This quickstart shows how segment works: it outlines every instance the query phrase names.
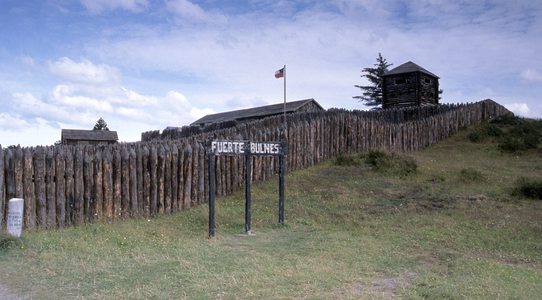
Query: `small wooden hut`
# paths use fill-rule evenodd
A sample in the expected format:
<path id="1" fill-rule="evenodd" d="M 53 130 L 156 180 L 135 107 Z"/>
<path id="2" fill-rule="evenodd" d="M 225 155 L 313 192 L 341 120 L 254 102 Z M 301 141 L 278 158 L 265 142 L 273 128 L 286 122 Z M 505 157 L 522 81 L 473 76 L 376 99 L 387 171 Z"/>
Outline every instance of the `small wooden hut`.
<path id="1" fill-rule="evenodd" d="M 69 145 L 100 144 L 112 144 L 117 143 L 118 139 L 117 131 L 95 130 L 88 130 L 66 129 L 62 129 L 61 134 L 61 143 L 64 145 Z"/>
<path id="2" fill-rule="evenodd" d="M 383 80 L 383 109 L 392 108 L 397 108 L 415 106 L 438 105 L 439 92 L 439 77 L 425 69 L 410 61 L 387 72 L 382 76 Z"/>

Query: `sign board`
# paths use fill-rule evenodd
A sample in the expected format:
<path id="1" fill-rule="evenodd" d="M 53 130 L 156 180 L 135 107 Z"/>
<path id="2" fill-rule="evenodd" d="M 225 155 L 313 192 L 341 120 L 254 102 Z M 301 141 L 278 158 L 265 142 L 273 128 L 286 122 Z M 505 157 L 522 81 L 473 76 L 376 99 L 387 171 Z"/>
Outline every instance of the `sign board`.
<path id="1" fill-rule="evenodd" d="M 241 140 L 217 140 L 210 143 L 209 151 L 216 155 L 241 155 L 245 154 L 254 155 L 260 155 L 267 156 L 265 155 L 276 156 L 283 155 L 287 153 L 286 142 L 253 142 Z"/>
<path id="2" fill-rule="evenodd" d="M 278 220 L 279 224 L 284 224 L 284 189 L 285 157 L 288 151 L 287 146 L 287 142 L 254 142 L 243 140 L 214 140 L 207 144 L 208 167 L 209 185 L 209 237 L 214 237 L 215 233 L 215 200 L 214 175 L 215 177 L 214 164 L 215 156 L 223 156 L 244 155 L 245 157 L 245 214 L 245 233 L 251 234 L 251 167 L 252 156 L 279 156 L 279 199 Z"/>

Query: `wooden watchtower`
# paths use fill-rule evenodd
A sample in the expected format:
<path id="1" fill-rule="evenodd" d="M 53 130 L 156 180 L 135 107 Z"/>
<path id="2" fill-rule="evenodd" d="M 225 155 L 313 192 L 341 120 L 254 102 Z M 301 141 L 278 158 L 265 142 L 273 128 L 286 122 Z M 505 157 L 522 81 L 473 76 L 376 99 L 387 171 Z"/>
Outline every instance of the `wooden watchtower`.
<path id="1" fill-rule="evenodd" d="M 383 109 L 392 108 L 397 108 L 415 106 L 438 105 L 439 92 L 439 77 L 414 63 L 410 61 L 387 72 L 382 76 L 383 80 Z"/>

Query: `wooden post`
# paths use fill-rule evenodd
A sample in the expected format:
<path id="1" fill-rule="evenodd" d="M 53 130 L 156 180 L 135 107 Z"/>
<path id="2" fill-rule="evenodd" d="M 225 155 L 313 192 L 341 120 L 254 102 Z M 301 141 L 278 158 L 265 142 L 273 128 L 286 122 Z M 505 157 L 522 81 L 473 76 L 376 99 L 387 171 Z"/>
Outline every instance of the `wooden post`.
<path id="1" fill-rule="evenodd" d="M 14 150 L 14 167 L 15 175 L 14 173 L 15 185 L 15 194 L 16 198 L 22 198 L 23 196 L 23 152 L 20 146 L 17 146 Z"/>
<path id="2" fill-rule="evenodd" d="M 24 223 L 27 229 L 33 229 L 36 227 L 35 210 L 35 199 L 36 201 L 34 186 L 33 176 L 34 178 L 32 153 L 31 148 L 25 148 L 23 155 L 23 180 L 24 188 L 23 186 L 24 212 Z M 2 202 L 3 192 L 3 159 L 0 155 L 0 206 Z M 0 212 L 1 214 L 1 207 Z"/>
<path id="3" fill-rule="evenodd" d="M 83 223 L 84 219 L 83 217 L 84 215 L 83 205 L 84 201 L 84 178 L 83 174 L 84 170 L 84 160 L 83 147 L 77 146 L 75 150 L 74 177 L 74 195 L 75 195 L 73 211 L 74 217 L 74 224 L 77 225 Z M 35 172 L 37 175 L 37 168 L 35 168 Z M 38 188 L 36 185 L 36 191 Z"/>
<path id="4" fill-rule="evenodd" d="M 192 205 L 196 205 L 199 203 L 198 198 L 198 190 L 199 184 L 198 186 L 199 166 L 199 157 L 198 159 L 199 151 L 199 145 L 197 142 L 193 142 L 192 164 L 192 168 L 191 195 L 191 203 Z"/>
<path id="5" fill-rule="evenodd" d="M 83 207 L 84 211 L 82 211 L 84 218 L 83 218 L 85 222 L 90 222 L 93 218 L 93 204 L 94 200 L 93 195 L 93 186 L 94 182 L 93 177 L 93 155 L 92 151 L 90 147 L 85 147 L 84 150 L 83 173 L 84 185 L 84 191 L 83 195 L 84 199 L 84 203 Z"/>
<path id="6" fill-rule="evenodd" d="M 7 199 L 15 198 L 15 170 L 13 154 L 13 149 L 7 148 L 5 151 L 5 162 L 6 174 L 5 172 L 6 179 L 5 177 L 6 183 L 6 193 Z"/>
<path id="7" fill-rule="evenodd" d="M 167 143 L 164 147 L 164 159 L 165 163 L 164 168 L 164 213 L 169 214 L 171 213 L 172 203 L 172 173 L 171 162 L 172 156 L 169 145 Z"/>
<path id="8" fill-rule="evenodd" d="M 136 169 L 137 187 L 137 191 L 138 215 L 141 215 L 146 216 L 144 208 L 144 192 L 145 188 L 143 183 L 144 179 L 143 170 L 143 159 L 142 148 L 140 144 L 134 149 L 136 153 Z"/>
<path id="9" fill-rule="evenodd" d="M 251 153 L 249 153 L 245 155 L 246 172 L 245 197 L 245 233 L 250 234 L 251 232 L 251 162 L 252 158 L 250 154 Z"/>
<path id="10" fill-rule="evenodd" d="M 92 206 L 93 214 L 93 218 L 97 219 L 101 219 L 103 212 L 103 196 L 104 192 L 103 185 L 103 171 L 102 154 L 100 149 L 97 149 L 94 158 L 94 191 L 93 208 Z"/>
<path id="11" fill-rule="evenodd" d="M 5 152 L 0 145 L 0 229 L 1 231 L 4 227 L 5 219 L 5 214 L 6 200 L 4 192 L 5 185 L 4 182 L 4 176 L 5 172 L 4 165 L 4 152 Z"/>
<path id="12" fill-rule="evenodd" d="M 113 219 L 119 218 L 122 213 L 122 156 L 120 147 L 115 147 L 112 154 L 113 156 Z"/>
<path id="13" fill-rule="evenodd" d="M 121 150 L 122 167 L 121 196 L 121 207 L 122 205 L 121 214 L 123 216 L 128 216 L 130 209 L 130 155 L 128 151 L 127 146 L 123 146 Z"/>
<path id="14" fill-rule="evenodd" d="M 280 224 L 284 224 L 284 220 L 285 192 L 285 158 L 283 153 L 279 157 L 279 201 L 278 222 Z"/>
<path id="15" fill-rule="evenodd" d="M 159 185 L 157 175 L 158 156 L 157 145 L 150 145 L 150 214 L 153 215 L 158 212 L 158 187 Z"/>
<path id="16" fill-rule="evenodd" d="M 47 224 L 46 203 L 46 194 L 45 171 L 45 155 L 43 147 L 40 146 L 35 149 L 34 155 L 35 189 L 37 201 L 37 209 L 38 225 L 40 229 L 45 229 Z"/>
<path id="17" fill-rule="evenodd" d="M 214 158 L 215 158 L 213 153 L 209 151 L 208 156 L 208 166 L 209 188 L 209 238 L 213 238 L 215 235 L 215 196 L 214 173 Z"/>
<path id="18" fill-rule="evenodd" d="M 222 157 L 218 156 L 216 158 L 215 156 L 216 163 L 215 167 L 216 179 L 216 190 L 218 194 L 218 195 L 222 196 L 223 194 L 223 186 L 222 177 L 223 179 L 222 172 L 223 172 L 222 167 L 221 160 L 222 162 Z"/>
<path id="19" fill-rule="evenodd" d="M 107 147 L 109 148 L 105 148 L 102 156 L 103 160 L 103 191 L 104 189 L 103 198 L 103 215 L 109 222 L 113 221 L 114 213 L 113 207 L 114 207 L 113 201 L 114 197 L 113 176 L 113 169 L 111 148 Z"/>
<path id="20" fill-rule="evenodd" d="M 56 152 L 55 158 L 56 184 L 56 208 L 57 224 L 60 228 L 64 227 L 66 222 L 66 218 L 65 183 L 65 152 L 63 148 L 58 148 Z"/>
<path id="21" fill-rule="evenodd" d="M 175 212 L 179 210 L 178 201 L 178 149 L 175 143 L 170 144 L 171 160 L 171 212 Z"/>
<path id="22" fill-rule="evenodd" d="M 134 147 L 131 147 L 129 151 L 129 174 L 130 180 L 129 184 L 130 196 L 130 216 L 139 216 L 138 201 L 137 183 L 138 185 L 137 176 L 137 159 Z"/>
<path id="23" fill-rule="evenodd" d="M 192 147 L 187 143 L 184 153 L 185 160 L 184 165 L 184 177 L 183 175 L 184 183 L 183 208 L 184 209 L 191 208 L 191 189 L 192 183 L 191 185 L 192 179 Z"/>
<path id="24" fill-rule="evenodd" d="M 165 192 L 165 164 L 166 166 L 165 159 L 165 152 L 164 148 L 162 144 L 158 144 L 157 147 L 158 160 L 157 163 L 157 204 L 158 213 L 163 214 L 165 210 L 164 204 Z"/>
<path id="25" fill-rule="evenodd" d="M 177 184 L 178 188 L 177 195 L 177 206 L 180 211 L 184 208 L 183 198 L 184 200 L 184 164 L 185 158 L 184 149 L 182 144 L 179 144 L 177 148 L 178 154 L 178 173 Z"/>
<path id="26" fill-rule="evenodd" d="M 198 158 L 199 162 L 198 175 L 198 198 L 199 204 L 205 203 L 205 151 L 204 147 L 200 143 L 199 147 Z"/>
<path id="27" fill-rule="evenodd" d="M 144 145 L 142 150 L 143 166 L 143 206 L 144 216 L 148 217 L 150 214 L 151 185 L 150 164 L 150 152 L 147 146 L 148 145 Z"/>

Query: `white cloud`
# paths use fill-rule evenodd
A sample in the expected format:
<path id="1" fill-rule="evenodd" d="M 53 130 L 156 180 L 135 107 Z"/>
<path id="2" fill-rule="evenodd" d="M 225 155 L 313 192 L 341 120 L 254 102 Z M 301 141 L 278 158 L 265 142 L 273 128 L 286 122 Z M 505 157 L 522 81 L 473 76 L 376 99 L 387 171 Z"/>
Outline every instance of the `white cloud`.
<path id="1" fill-rule="evenodd" d="M 226 19 L 224 15 L 205 11 L 202 7 L 188 0 L 167 0 L 166 5 L 167 9 L 177 17 L 186 21 L 199 22 L 208 22 L 215 23 L 224 22 Z"/>
<path id="2" fill-rule="evenodd" d="M 140 12 L 148 6 L 148 0 L 81 0 L 81 3 L 89 12 L 98 14 L 106 11 L 110 11 L 118 9 L 128 10 L 134 12 Z"/>
<path id="3" fill-rule="evenodd" d="M 196 108 L 192 108 L 192 109 L 190 112 L 190 116 L 191 116 L 193 121 L 194 121 L 203 117 L 209 114 L 213 114 L 217 112 L 209 108 L 201 109 Z M 185 124 L 183 125 L 187 125 L 189 124 Z"/>
<path id="4" fill-rule="evenodd" d="M 123 94 L 121 95 L 122 99 L 115 95 L 110 95 L 116 98 L 116 103 L 134 106 L 141 107 L 150 106 L 154 106 L 158 104 L 158 98 L 151 96 L 145 96 L 138 93 L 132 90 L 122 87 Z"/>
<path id="5" fill-rule="evenodd" d="M 30 66 L 32 67 L 36 65 L 36 63 L 34 59 L 32 57 L 24 55 L 24 56 L 19 57 L 19 60 L 25 65 Z"/>
<path id="6" fill-rule="evenodd" d="M 31 127 L 28 121 L 25 120 L 19 116 L 14 116 L 10 114 L 1 112 L 3 113 L 0 113 L 0 128 L 2 128 L 2 130 L 17 131 L 17 132 Z"/>
<path id="7" fill-rule="evenodd" d="M 496 100 L 511 103 L 509 107 L 519 113 L 539 116 L 542 112 L 536 102 L 542 85 L 532 85 L 527 89 L 510 84 L 519 80 L 541 82 L 542 61 L 534 59 L 542 49 L 541 5 L 535 1 L 445 2 L 437 0 L 402 1 L 356 0 L 304 1 L 270 0 L 245 1 L 241 4 L 227 1 L 166 0 L 154 2 L 147 1 L 83 0 L 83 5 L 93 13 L 115 10 L 141 11 L 148 8 L 150 13 L 143 18 L 135 18 L 123 13 L 110 14 L 111 22 L 92 16 L 75 25 L 96 31 L 83 30 L 74 43 L 71 36 L 65 38 L 72 42 L 65 49 L 70 51 L 81 44 L 79 56 L 89 59 L 57 58 L 69 54 L 54 52 L 62 43 L 43 56 L 28 52 L 36 60 L 33 68 L 20 68 L 20 77 L 31 83 L 19 84 L 19 78 L 0 74 L 0 84 L 10 97 L 18 91 L 18 96 L 3 104 L 2 113 L 28 121 L 33 127 L 37 116 L 51 121 L 52 126 L 91 127 L 101 115 L 123 140 L 138 140 L 140 131 L 185 125 L 206 114 L 282 101 L 282 81 L 273 77 L 273 72 L 286 63 L 288 70 L 288 100 L 314 98 L 325 107 L 364 108 L 352 97 L 360 92 L 353 85 L 362 83 L 361 69 L 372 65 L 380 51 L 395 66 L 411 60 L 440 76 L 444 102 L 475 101 L 490 97 Z M 46 68 L 58 78 L 46 78 L 41 72 L 40 60 L 48 60 L 47 55 L 53 55 Z"/>
<path id="8" fill-rule="evenodd" d="M 533 69 L 525 69 L 527 70 L 523 70 L 520 75 L 521 78 L 527 81 L 538 82 L 542 82 L 542 74 L 539 72 Z"/>
<path id="9" fill-rule="evenodd" d="M 207 15 L 203 9 L 199 6 L 187 0 L 171 0 L 166 2 L 168 9 L 172 12 L 179 16 L 183 17 L 187 17 L 193 19 L 205 20 L 207 17 Z"/>
<path id="10" fill-rule="evenodd" d="M 66 82 L 54 85 L 46 96 L 37 97 L 30 92 L 7 93 L 3 105 L 4 109 L 0 113 L 0 142 L 25 145 L 38 144 L 51 144 L 58 140 L 61 128 L 91 128 L 99 117 L 103 117 L 108 123 L 110 129 L 118 131 L 120 141 L 136 141 L 140 139 L 140 134 L 148 130 L 163 129 L 168 126 L 183 126 L 193 121 L 203 112 L 210 112 L 209 108 L 193 106 L 184 94 L 176 90 L 170 90 L 162 96 L 144 94 L 125 86 L 121 81 L 121 73 L 115 68 L 108 65 L 98 65 L 89 60 L 75 62 L 69 58 L 65 57 L 49 64 L 49 71 Z M 33 130 L 33 134 L 26 134 Z M 10 132 L 18 132 L 18 135 Z"/>
<path id="11" fill-rule="evenodd" d="M 109 102 L 82 95 L 79 94 L 77 89 L 72 86 L 68 85 L 57 85 L 52 92 L 52 100 L 57 103 L 68 107 L 72 107 L 85 110 L 89 110 L 99 112 L 111 112 L 113 108 Z"/>
<path id="12" fill-rule="evenodd" d="M 142 122 L 149 122 L 152 117 L 150 114 L 149 114 L 144 110 L 139 109 L 135 108 L 124 107 L 120 107 L 115 110 L 115 113 L 122 117 L 124 117 L 135 121 L 138 120 Z"/>
<path id="13" fill-rule="evenodd" d="M 0 113 L 0 132 L 1 138 L 0 143 L 2 147 L 6 147 L 10 145 L 32 146 L 41 145 L 51 145 L 56 141 L 60 139 L 60 132 L 56 127 L 51 125 L 48 121 L 38 118 L 25 120 L 22 116 Z"/>
<path id="14" fill-rule="evenodd" d="M 504 105 L 507 109 L 511 111 L 515 114 L 522 116 L 529 116 L 529 115 L 531 111 L 527 103 L 507 103 L 509 104 L 504 104 Z"/>
<path id="15" fill-rule="evenodd" d="M 103 64 L 96 65 L 86 59 L 84 59 L 78 63 L 66 57 L 63 57 L 56 61 L 48 63 L 50 72 L 63 79 L 73 82 L 78 82 L 90 84 L 101 84 L 120 81 L 120 75 L 118 70 L 110 66 Z"/>

